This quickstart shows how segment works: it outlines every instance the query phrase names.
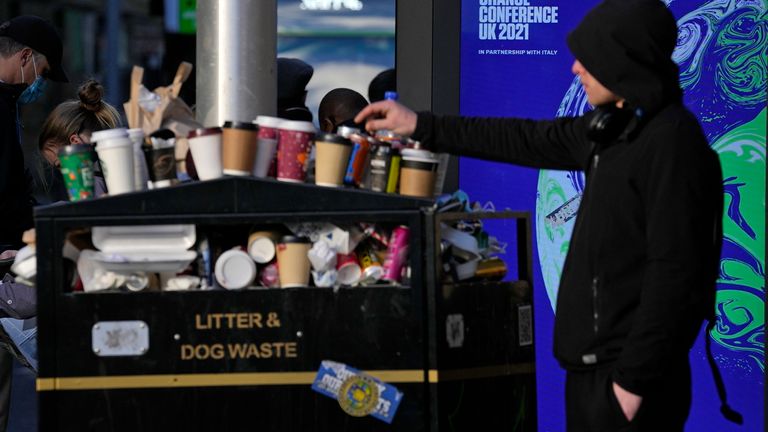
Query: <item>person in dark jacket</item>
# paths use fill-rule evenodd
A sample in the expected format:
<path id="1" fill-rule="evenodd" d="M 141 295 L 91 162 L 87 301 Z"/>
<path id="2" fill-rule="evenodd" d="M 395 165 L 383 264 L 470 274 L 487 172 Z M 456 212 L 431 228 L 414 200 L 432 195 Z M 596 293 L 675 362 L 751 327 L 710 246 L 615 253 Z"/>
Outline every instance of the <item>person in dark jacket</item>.
<path id="1" fill-rule="evenodd" d="M 578 118 L 560 118 L 550 121 L 439 116 L 426 112 L 415 113 L 391 100 L 372 104 L 358 115 L 355 122 L 365 122 L 369 130 L 387 129 L 415 138 L 433 150 L 545 169 L 585 170 L 587 182 L 561 277 L 555 317 L 554 354 L 566 373 L 566 423 L 569 431 L 682 431 L 692 402 L 688 353 L 704 321 L 713 316 L 720 250 L 723 189 L 719 157 L 709 146 L 696 117 L 683 106 L 677 67 L 671 58 L 677 39 L 676 19 L 659 0 L 606 0 L 592 9 L 568 36 L 567 43 L 575 57 L 572 72 L 577 75 L 594 110 Z"/>
<path id="2" fill-rule="evenodd" d="M 32 227 L 32 209 L 31 184 L 24 168 L 24 160 L 20 139 L 20 127 L 17 104 L 31 103 L 43 92 L 46 79 L 57 81 L 66 82 L 67 78 L 61 66 L 62 54 L 62 43 L 58 34 L 51 24 L 41 18 L 33 16 L 20 16 L 0 24 L 0 209 L 0 251 L 7 249 L 17 249 L 22 246 L 21 237 L 23 231 Z"/>
<path id="3" fill-rule="evenodd" d="M 306 87 L 313 75 L 314 71 L 313 67 L 300 59 L 277 57 L 277 116 L 288 120 L 305 121 L 311 122 L 313 118 L 312 114 L 306 106 L 306 102 L 307 92 Z"/>
<path id="4" fill-rule="evenodd" d="M 0 24 L 0 252 L 19 249 L 23 244 L 21 240 L 22 233 L 33 226 L 32 209 L 33 202 L 31 177 L 26 172 L 21 144 L 18 105 L 33 102 L 42 94 L 47 79 L 66 83 L 67 78 L 61 64 L 63 52 L 62 41 L 52 25 L 37 16 L 19 16 Z M 0 347 L 0 432 L 6 429 L 10 398 L 11 365 L 9 353 Z"/>

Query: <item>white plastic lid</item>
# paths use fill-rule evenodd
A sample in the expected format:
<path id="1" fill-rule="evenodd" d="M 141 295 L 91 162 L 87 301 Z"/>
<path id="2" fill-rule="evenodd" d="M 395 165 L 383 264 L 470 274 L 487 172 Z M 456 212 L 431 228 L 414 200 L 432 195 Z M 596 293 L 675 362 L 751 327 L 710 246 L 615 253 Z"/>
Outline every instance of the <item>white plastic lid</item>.
<path id="1" fill-rule="evenodd" d="M 256 276 L 256 265 L 249 255 L 241 250 L 237 249 L 233 249 L 225 252 L 217 259 L 215 266 L 215 276 L 220 285 L 227 289 L 241 289 L 246 287 L 252 283 Z"/>
<path id="2" fill-rule="evenodd" d="M 425 150 L 413 149 L 405 149 L 401 150 L 402 160 L 407 160 L 425 162 L 437 162 L 437 159 L 434 153 Z"/>
<path id="3" fill-rule="evenodd" d="M 133 143 L 130 138 L 126 137 L 114 137 L 110 138 L 104 139 L 96 143 L 96 152 L 100 151 L 114 148 L 123 147 L 128 147 L 133 148 Z"/>
<path id="4" fill-rule="evenodd" d="M 91 137 L 91 141 L 97 143 L 101 141 L 117 138 L 125 138 L 129 137 L 128 131 L 124 128 L 115 128 L 113 129 L 109 129 L 97 131 L 92 132 Z"/>
<path id="5" fill-rule="evenodd" d="M 184 251 L 193 246 L 196 240 L 195 225 L 176 224 L 174 225 L 146 225 L 124 226 L 97 226 L 92 228 L 92 240 L 94 245 L 103 252 L 116 253 L 125 253 L 148 252 L 156 253 Z"/>
<path id="6" fill-rule="evenodd" d="M 132 128 L 127 130 L 128 136 L 132 139 L 139 138 L 143 139 L 145 135 L 143 129 L 139 128 Z"/>
<path id="7" fill-rule="evenodd" d="M 273 128 L 279 128 L 284 120 L 280 118 L 268 116 L 263 116 L 259 115 L 253 122 L 261 126 Z"/>
<path id="8" fill-rule="evenodd" d="M 312 122 L 298 121 L 282 120 L 279 126 L 279 129 L 286 130 L 304 132 L 316 134 L 316 130 Z"/>
<path id="9" fill-rule="evenodd" d="M 254 261 L 260 264 L 264 264 L 269 262 L 275 257 L 275 245 L 269 237 L 260 237 L 249 244 L 248 252 Z"/>

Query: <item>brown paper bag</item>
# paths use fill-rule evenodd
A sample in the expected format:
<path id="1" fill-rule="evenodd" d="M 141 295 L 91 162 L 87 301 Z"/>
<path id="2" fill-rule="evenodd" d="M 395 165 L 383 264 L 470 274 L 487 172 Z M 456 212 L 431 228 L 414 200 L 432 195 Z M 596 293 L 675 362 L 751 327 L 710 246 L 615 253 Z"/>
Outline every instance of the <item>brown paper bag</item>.
<path id="1" fill-rule="evenodd" d="M 172 83 L 168 86 L 155 88 L 152 92 L 159 97 L 160 103 L 153 112 L 145 110 L 139 102 L 143 77 L 143 68 L 134 65 L 131 76 L 130 98 L 124 105 L 129 128 L 141 128 L 147 136 L 161 128 L 169 129 L 176 134 L 176 149 L 177 171 L 186 172 L 185 159 L 188 148 L 186 137 L 189 131 L 202 126 L 195 119 L 195 115 L 191 108 L 178 96 L 183 84 L 189 76 L 193 66 L 187 62 L 182 62 L 179 67 Z"/>

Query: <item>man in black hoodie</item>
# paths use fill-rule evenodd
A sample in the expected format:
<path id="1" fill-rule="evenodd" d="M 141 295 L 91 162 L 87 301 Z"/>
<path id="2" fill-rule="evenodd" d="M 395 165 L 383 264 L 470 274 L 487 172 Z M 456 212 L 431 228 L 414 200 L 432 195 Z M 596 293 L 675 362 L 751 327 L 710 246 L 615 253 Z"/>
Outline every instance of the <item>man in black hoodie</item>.
<path id="1" fill-rule="evenodd" d="M 392 101 L 371 104 L 354 121 L 366 121 L 368 130 L 387 129 L 413 137 L 435 150 L 545 169 L 584 170 L 588 178 L 560 282 L 555 323 L 554 354 L 566 372 L 566 418 L 568 431 L 682 431 L 690 409 L 691 389 L 688 353 L 704 321 L 713 315 L 720 249 L 723 188 L 719 157 L 709 146 L 696 118 L 683 105 L 676 64 L 670 59 L 678 36 L 674 17 L 660 0 L 606 0 L 594 8 L 568 36 L 567 43 L 576 59 L 571 70 L 579 77 L 590 104 L 597 108 L 581 117 L 539 121 L 517 119 L 444 117 L 425 112 L 415 113 Z"/>

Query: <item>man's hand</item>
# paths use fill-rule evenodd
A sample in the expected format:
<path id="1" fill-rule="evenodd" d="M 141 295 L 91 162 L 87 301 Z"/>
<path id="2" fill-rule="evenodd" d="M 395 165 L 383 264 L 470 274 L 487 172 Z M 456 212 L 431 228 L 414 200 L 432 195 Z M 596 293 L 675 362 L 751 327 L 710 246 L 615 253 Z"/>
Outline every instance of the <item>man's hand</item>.
<path id="1" fill-rule="evenodd" d="M 632 421 L 636 415 L 642 402 L 642 396 L 637 395 L 627 391 L 614 382 L 612 385 L 613 386 L 613 390 L 625 416 L 628 421 Z"/>
<path id="2" fill-rule="evenodd" d="M 374 103 L 367 106 L 355 117 L 354 122 L 359 124 L 360 123 L 366 122 L 366 130 L 372 132 L 383 129 L 390 130 L 397 134 L 405 136 L 410 136 L 415 130 L 417 122 L 417 117 L 416 113 L 392 100 L 387 100 Z"/>

